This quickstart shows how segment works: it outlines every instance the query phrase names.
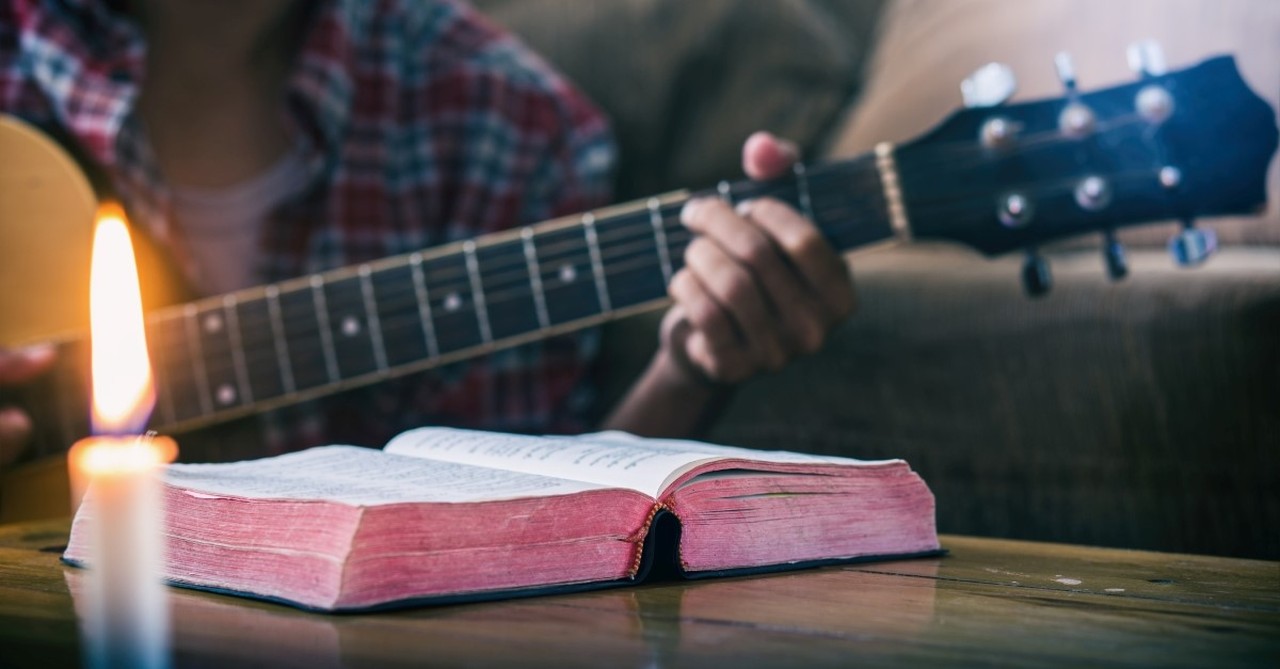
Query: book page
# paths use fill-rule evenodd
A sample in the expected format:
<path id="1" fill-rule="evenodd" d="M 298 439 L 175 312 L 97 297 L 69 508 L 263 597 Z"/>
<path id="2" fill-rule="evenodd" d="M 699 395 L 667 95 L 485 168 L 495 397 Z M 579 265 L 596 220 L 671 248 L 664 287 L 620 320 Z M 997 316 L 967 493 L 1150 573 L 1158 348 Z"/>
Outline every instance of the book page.
<path id="1" fill-rule="evenodd" d="M 715 445 L 695 441 L 641 438 L 622 432 L 608 432 L 569 437 L 540 437 L 439 428 L 420 428 L 397 435 L 385 448 L 386 452 L 445 461 L 516 470 L 523 472 L 585 481 L 635 490 L 656 498 L 670 480 L 698 465 L 726 458 L 742 458 L 767 462 L 860 465 L 869 463 L 857 460 L 778 451 L 763 451 Z"/>
<path id="2" fill-rule="evenodd" d="M 356 506 L 370 506 L 411 502 L 477 502 L 526 497 L 561 495 L 602 488 L 599 484 L 553 478 L 514 471 L 443 462 L 434 462 L 353 446 L 328 446 L 256 460 L 219 464 L 174 464 L 165 469 L 163 483 L 200 495 L 272 499 L 331 501 Z"/>

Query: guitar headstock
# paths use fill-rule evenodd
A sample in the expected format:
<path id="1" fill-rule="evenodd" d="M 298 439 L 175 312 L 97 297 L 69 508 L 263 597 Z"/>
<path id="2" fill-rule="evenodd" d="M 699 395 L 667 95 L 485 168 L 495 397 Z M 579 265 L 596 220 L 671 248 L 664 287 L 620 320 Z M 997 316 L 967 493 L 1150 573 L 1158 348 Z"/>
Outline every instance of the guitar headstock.
<path id="1" fill-rule="evenodd" d="M 1131 50 L 1130 62 L 1140 74 L 1136 82 L 1087 93 L 1077 90 L 1069 58 L 1060 56 L 1056 65 L 1066 93 L 1058 98 L 1011 105 L 1001 104 L 1012 90 L 1011 73 L 1002 66 L 989 66 L 965 83 L 966 99 L 981 105 L 958 111 L 930 133 L 893 151 L 903 204 L 915 238 L 957 241 L 992 256 L 1023 248 L 1029 253 L 1023 276 L 1029 292 L 1036 295 L 1048 289 L 1048 269 L 1034 249 L 1054 240 L 1095 232 L 1105 235 L 1104 258 L 1113 278 L 1125 275 L 1124 254 L 1112 233 L 1119 228 L 1158 221 L 1182 220 L 1185 228 L 1170 241 L 1170 250 L 1181 264 L 1195 265 L 1217 246 L 1212 231 L 1193 227 L 1197 217 L 1254 213 L 1266 203 L 1265 174 L 1277 144 L 1276 116 L 1271 107 L 1248 88 L 1230 57 L 1217 57 L 1180 71 L 1165 73 L 1158 47 L 1147 42 Z"/>

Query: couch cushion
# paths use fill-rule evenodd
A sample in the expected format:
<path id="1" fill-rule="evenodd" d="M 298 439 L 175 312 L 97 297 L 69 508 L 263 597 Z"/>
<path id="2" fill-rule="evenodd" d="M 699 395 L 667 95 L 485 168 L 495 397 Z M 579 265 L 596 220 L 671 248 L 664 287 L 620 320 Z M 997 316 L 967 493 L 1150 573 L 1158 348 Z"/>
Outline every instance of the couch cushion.
<path id="1" fill-rule="evenodd" d="M 782 0 L 767 2 L 748 0 L 482 0 L 475 4 L 516 33 L 581 86 L 613 118 L 622 156 L 618 196 L 629 199 L 681 187 L 700 187 L 740 174 L 740 148 L 750 132 L 765 128 L 811 148 L 829 132 L 854 87 L 869 28 L 881 1 L 860 2 L 833 14 L 823 6 L 831 1 Z"/>
<path id="2" fill-rule="evenodd" d="M 1201 0 L 953 0 L 894 0 L 886 9 L 867 84 L 859 102 L 834 138 L 833 154 L 848 155 L 868 150 L 881 140 L 901 142 L 924 132 L 960 104 L 959 82 L 982 64 L 993 61 L 1007 63 L 1017 72 L 1019 88 L 1014 100 L 1058 96 L 1062 91 L 1053 66 L 1055 53 L 1066 50 L 1073 56 L 1080 85 L 1087 89 L 1133 80 L 1126 61 L 1126 45 L 1150 37 L 1162 43 L 1170 68 L 1189 65 L 1216 53 L 1235 53 L 1243 75 L 1255 91 L 1276 107 L 1280 99 L 1280 2 Z M 1280 168 L 1274 160 L 1270 169 L 1268 220 L 1242 219 L 1214 223 L 1223 242 L 1280 243 Z M 1163 243 L 1173 229 L 1167 227 L 1126 230 L 1121 236 L 1129 242 Z"/>

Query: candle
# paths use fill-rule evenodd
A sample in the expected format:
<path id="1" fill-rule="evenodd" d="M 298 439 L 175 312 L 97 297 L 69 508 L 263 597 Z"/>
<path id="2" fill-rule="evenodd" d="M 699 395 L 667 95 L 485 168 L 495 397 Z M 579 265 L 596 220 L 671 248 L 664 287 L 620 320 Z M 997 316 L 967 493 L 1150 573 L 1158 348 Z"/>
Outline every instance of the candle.
<path id="1" fill-rule="evenodd" d="M 99 209 L 94 237 L 90 291 L 92 425 L 95 436 L 77 442 L 68 455 L 74 502 L 84 495 L 86 508 L 77 521 L 88 523 L 93 545 L 85 620 L 87 664 L 96 667 L 163 667 L 168 665 L 168 603 L 162 579 L 165 556 L 162 497 L 157 476 L 162 467 L 173 460 L 177 449 L 172 439 L 142 433 L 156 400 L 148 356 L 135 259 L 122 209 L 109 204 Z"/>
<path id="2" fill-rule="evenodd" d="M 90 515 L 80 520 L 90 528 L 92 550 L 85 616 L 87 664 L 93 667 L 163 667 L 168 665 L 168 603 L 161 574 L 164 566 L 163 507 L 156 473 L 176 455 L 176 444 L 170 438 L 146 435 L 133 437 L 92 437 L 77 441 L 69 455 L 73 468 L 89 482 L 88 498 Z"/>

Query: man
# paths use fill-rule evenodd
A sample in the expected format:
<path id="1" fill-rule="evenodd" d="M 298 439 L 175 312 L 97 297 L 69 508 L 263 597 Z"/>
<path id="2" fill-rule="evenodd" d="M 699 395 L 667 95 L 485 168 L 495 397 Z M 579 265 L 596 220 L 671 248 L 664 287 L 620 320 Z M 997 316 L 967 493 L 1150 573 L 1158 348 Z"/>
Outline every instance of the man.
<path id="1" fill-rule="evenodd" d="M 174 257 L 185 278 L 206 294 L 220 292 L 385 256 L 588 209 L 606 202 L 612 153 L 606 125 L 594 107 L 536 56 L 462 3 L 269 0 L 109 3 L 91 0 L 8 0 L 0 10 L 0 109 L 69 135 L 110 179 L 141 228 Z M 828 331 L 852 310 L 853 292 L 844 264 L 809 222 L 780 201 L 760 200 L 733 207 L 714 199 L 689 202 L 681 221 L 697 234 L 668 290 L 675 303 L 663 321 L 660 349 L 636 384 L 601 426 L 656 436 L 688 436 L 706 421 L 726 387 L 817 349 Z M 589 404 L 585 371 L 595 348 L 593 331 L 514 349 L 346 396 L 267 414 L 255 452 L 261 454 L 327 442 L 379 444 L 395 431 L 417 424 L 440 423 L 529 432 L 585 430 Z M 744 146 L 744 168 L 753 179 L 781 175 L 797 157 L 793 146 L 761 132 Z M 20 383 L 49 366 L 49 350 L 0 351 L 0 384 Z M 14 459 L 33 426 L 15 407 L 0 409 L 0 462 Z"/>

